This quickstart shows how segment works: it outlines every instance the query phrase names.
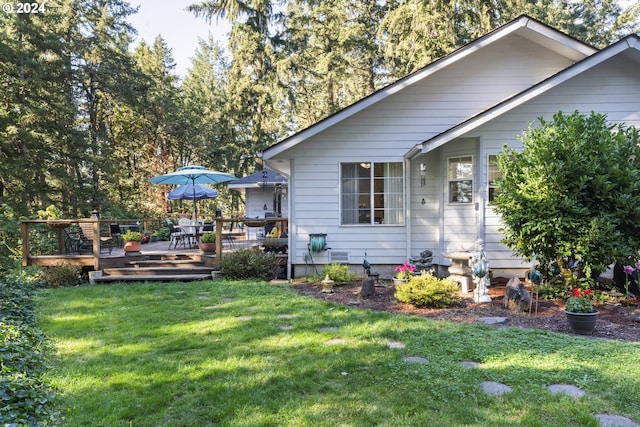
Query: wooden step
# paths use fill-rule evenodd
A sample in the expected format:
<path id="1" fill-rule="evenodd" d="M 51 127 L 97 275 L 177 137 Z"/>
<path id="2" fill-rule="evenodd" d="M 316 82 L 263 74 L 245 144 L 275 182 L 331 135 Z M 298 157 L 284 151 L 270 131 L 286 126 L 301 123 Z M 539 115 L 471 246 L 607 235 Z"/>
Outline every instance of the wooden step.
<path id="1" fill-rule="evenodd" d="M 214 270 L 210 267 L 201 266 L 187 266 L 179 267 L 181 266 L 167 267 L 137 267 L 115 268 L 108 268 L 103 270 L 103 276 L 118 275 L 122 276 L 126 275 L 134 276 L 175 275 L 209 274 Z"/>
<path id="2" fill-rule="evenodd" d="M 95 277 L 95 282 L 112 282 L 135 281 L 161 281 L 165 282 L 176 281 L 184 281 L 207 280 L 212 278 L 212 274 L 184 274 L 172 275 L 169 274 L 165 275 L 104 275 L 99 277 Z"/>
<path id="3" fill-rule="evenodd" d="M 190 259 L 181 259 L 177 260 L 150 260 L 132 261 L 127 264 L 137 268 L 151 267 L 155 268 L 160 267 L 173 267 L 180 268 L 199 267 L 204 265 L 204 262 Z"/>

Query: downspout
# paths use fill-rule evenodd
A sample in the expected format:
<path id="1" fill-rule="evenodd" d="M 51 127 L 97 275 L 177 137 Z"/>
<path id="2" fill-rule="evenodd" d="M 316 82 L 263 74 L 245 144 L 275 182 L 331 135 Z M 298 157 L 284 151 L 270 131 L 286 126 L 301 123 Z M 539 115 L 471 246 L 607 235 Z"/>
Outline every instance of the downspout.
<path id="1" fill-rule="evenodd" d="M 479 185 L 476 190 L 475 198 L 476 222 L 476 230 L 477 238 L 481 239 L 486 243 L 486 207 L 488 191 L 488 167 L 487 156 L 483 156 L 483 143 L 482 138 L 478 138 L 477 149 L 478 167 L 476 171 L 476 179 Z"/>
<path id="2" fill-rule="evenodd" d="M 290 173 L 287 177 L 287 208 L 289 225 L 288 228 L 288 233 L 287 237 L 288 241 L 287 274 L 287 279 L 292 280 L 292 269 L 293 261 L 292 257 L 297 253 L 295 244 L 297 235 L 295 211 L 293 208 L 294 204 L 295 174 L 293 173 L 295 166 L 295 159 L 290 159 Z"/>
<path id="3" fill-rule="evenodd" d="M 412 246 L 412 221 L 411 198 L 411 160 L 405 157 L 404 163 L 405 168 L 404 172 L 405 178 L 404 176 L 405 187 L 404 185 L 405 197 L 405 217 L 406 225 L 405 223 L 406 241 L 407 242 L 406 249 L 405 259 L 408 260 L 410 259 L 413 247 Z"/>

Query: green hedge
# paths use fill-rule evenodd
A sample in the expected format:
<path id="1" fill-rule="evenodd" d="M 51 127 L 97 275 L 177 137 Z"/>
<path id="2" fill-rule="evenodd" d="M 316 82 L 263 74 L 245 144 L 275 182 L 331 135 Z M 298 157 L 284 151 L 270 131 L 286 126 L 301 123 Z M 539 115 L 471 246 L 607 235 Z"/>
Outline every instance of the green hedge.
<path id="1" fill-rule="evenodd" d="M 0 360 L 0 418 L 5 426 L 20 426 L 24 425 L 35 426 L 53 425 L 56 418 L 52 403 L 54 396 L 49 386 L 43 381 L 42 376 L 47 366 L 49 347 L 46 339 L 36 324 L 32 297 L 36 286 L 26 281 L 9 278 L 0 282 Z"/>

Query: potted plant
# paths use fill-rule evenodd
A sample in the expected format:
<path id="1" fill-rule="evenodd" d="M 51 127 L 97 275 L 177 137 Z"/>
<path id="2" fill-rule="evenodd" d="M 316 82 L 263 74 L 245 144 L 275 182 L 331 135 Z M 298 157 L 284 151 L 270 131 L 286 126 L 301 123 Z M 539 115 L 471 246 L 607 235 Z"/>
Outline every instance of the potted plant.
<path id="1" fill-rule="evenodd" d="M 203 233 L 200 238 L 198 245 L 200 249 L 203 253 L 216 253 L 216 233 L 208 231 Z"/>
<path id="2" fill-rule="evenodd" d="M 394 270 L 396 274 L 393 281 L 397 284 L 401 283 L 405 283 L 414 276 L 416 268 L 414 265 L 404 262 L 404 263 L 395 267 Z"/>
<path id="3" fill-rule="evenodd" d="M 139 252 L 141 248 L 141 242 L 143 237 L 142 233 L 137 231 L 133 231 L 129 230 L 121 236 L 124 242 L 124 248 L 125 252 Z"/>
<path id="4" fill-rule="evenodd" d="M 582 335 L 590 335 L 595 329 L 598 313 L 594 308 L 591 298 L 593 291 L 590 289 L 581 290 L 575 287 L 572 291 L 572 296 L 567 300 L 565 310 L 566 317 L 570 327 L 575 333 Z"/>

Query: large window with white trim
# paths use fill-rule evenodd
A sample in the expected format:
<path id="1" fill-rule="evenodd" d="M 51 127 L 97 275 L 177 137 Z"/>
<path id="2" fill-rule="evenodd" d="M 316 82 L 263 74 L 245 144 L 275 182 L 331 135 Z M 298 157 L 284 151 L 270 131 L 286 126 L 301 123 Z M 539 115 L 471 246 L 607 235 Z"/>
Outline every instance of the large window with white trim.
<path id="1" fill-rule="evenodd" d="M 448 173 L 449 195 L 449 203 L 473 203 L 473 156 L 464 156 L 462 157 L 452 157 L 448 159 Z"/>
<path id="2" fill-rule="evenodd" d="M 382 224 L 404 224 L 404 193 L 403 162 L 362 162 L 360 163 L 341 163 L 341 225 L 360 224 L 375 225 Z"/>

